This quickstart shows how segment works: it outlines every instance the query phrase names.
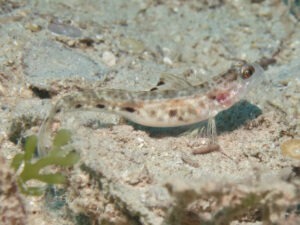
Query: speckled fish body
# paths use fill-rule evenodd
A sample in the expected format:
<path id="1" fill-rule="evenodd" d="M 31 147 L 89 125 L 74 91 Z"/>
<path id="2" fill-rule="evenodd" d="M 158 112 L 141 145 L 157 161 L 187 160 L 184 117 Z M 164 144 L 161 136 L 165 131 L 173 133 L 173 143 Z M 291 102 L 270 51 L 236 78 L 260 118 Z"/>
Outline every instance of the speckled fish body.
<path id="1" fill-rule="evenodd" d="M 210 81 L 197 86 L 193 86 L 183 83 L 184 88 L 180 90 L 133 91 L 113 89 L 86 90 L 69 94 L 61 98 L 53 107 L 41 128 L 40 135 L 40 139 L 43 139 L 48 131 L 57 113 L 78 108 L 95 108 L 120 115 L 136 123 L 147 126 L 156 127 L 172 127 L 192 124 L 207 119 L 216 115 L 217 113 L 230 107 L 246 95 L 248 90 L 259 81 L 263 70 L 258 64 L 250 64 L 243 62 L 232 67 L 225 73 L 215 78 Z M 40 148 L 45 148 L 41 145 Z"/>

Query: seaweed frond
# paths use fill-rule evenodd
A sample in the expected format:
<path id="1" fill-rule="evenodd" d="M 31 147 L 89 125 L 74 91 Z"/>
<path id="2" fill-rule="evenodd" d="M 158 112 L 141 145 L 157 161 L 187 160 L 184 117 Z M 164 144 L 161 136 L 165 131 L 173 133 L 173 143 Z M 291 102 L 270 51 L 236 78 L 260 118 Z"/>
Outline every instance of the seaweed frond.
<path id="1" fill-rule="evenodd" d="M 66 178 L 64 174 L 58 173 L 41 173 L 41 170 L 49 166 L 53 166 L 70 167 L 77 163 L 80 158 L 78 153 L 74 151 L 65 151 L 61 148 L 66 145 L 70 140 L 71 136 L 70 131 L 62 129 L 58 132 L 54 138 L 53 142 L 53 146 L 48 154 L 38 159 L 34 159 L 34 156 L 37 145 L 37 136 L 33 135 L 26 138 L 24 149 L 24 153 L 20 153 L 15 156 L 12 161 L 11 166 L 17 172 L 23 164 L 22 172 L 17 176 L 17 182 L 20 189 L 22 193 L 29 195 L 42 195 L 45 189 L 44 187 L 28 186 L 27 182 L 31 180 L 37 180 L 43 182 L 47 184 L 66 184 Z"/>

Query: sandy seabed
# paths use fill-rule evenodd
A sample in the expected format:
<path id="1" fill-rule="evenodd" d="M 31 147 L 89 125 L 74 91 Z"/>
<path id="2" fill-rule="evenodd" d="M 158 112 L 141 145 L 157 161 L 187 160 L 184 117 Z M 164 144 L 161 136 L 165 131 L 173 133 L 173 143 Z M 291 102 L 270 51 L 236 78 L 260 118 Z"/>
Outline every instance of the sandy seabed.
<path id="1" fill-rule="evenodd" d="M 300 118 L 300 34 L 298 6 L 293 4 L 291 9 L 280 0 L 244 1 L 192 1 L 169 0 L 163 1 L 103 1 L 32 1 L 0 1 L 0 122 L 0 224 L 145 224 L 149 225 L 172 224 L 299 224 L 300 184 L 300 172 L 299 153 L 284 155 L 280 146 L 288 140 L 299 140 Z M 264 56 L 271 65 L 265 66 L 265 78 L 246 96 L 248 100 L 239 103 L 217 117 L 218 141 L 225 155 L 219 152 L 195 155 L 191 153 L 201 144 L 201 138 L 189 131 L 142 128 L 130 123 L 121 123 L 118 116 L 98 112 L 74 111 L 67 112 L 61 119 L 62 125 L 72 131 L 72 146 L 80 153 L 81 159 L 72 169 L 67 169 L 68 183 L 65 187 L 48 188 L 44 197 L 23 196 L 16 183 L 16 174 L 9 166 L 15 154 L 22 152 L 22 139 L 31 134 L 37 134 L 41 124 L 53 104 L 66 93 L 100 87 L 133 90 L 148 90 L 154 86 L 162 73 L 174 74 L 194 84 L 202 82 L 227 70 L 236 59 L 242 59 L 250 62 L 261 61 Z"/>

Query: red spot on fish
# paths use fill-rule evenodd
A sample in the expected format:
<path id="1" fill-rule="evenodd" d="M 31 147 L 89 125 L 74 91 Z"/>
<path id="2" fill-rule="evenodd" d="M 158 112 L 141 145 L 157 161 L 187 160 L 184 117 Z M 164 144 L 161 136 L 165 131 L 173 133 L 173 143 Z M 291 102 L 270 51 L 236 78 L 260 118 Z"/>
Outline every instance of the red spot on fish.
<path id="1" fill-rule="evenodd" d="M 220 93 L 216 95 L 216 100 L 220 103 L 225 102 L 223 101 L 227 101 L 226 100 L 229 95 L 229 93 L 223 92 L 225 93 Z"/>

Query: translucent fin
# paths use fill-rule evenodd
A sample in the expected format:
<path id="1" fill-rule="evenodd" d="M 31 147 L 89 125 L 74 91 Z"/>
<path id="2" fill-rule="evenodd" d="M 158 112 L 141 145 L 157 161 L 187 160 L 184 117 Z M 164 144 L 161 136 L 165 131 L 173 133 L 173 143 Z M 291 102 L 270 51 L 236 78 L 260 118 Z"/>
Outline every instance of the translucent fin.
<path id="1" fill-rule="evenodd" d="M 208 121 L 207 132 L 207 136 L 209 139 L 209 144 L 217 144 L 217 133 L 215 121 L 214 117 L 209 117 Z"/>
<path id="2" fill-rule="evenodd" d="M 203 126 L 198 127 L 198 137 L 203 139 L 204 138 L 208 140 L 206 144 L 218 144 L 217 137 L 217 131 L 215 122 L 215 118 L 210 116 L 207 121 L 207 123 Z"/>
<path id="3" fill-rule="evenodd" d="M 154 91 L 171 90 L 179 90 L 194 87 L 189 82 L 182 78 L 176 76 L 172 74 L 166 73 L 162 73 L 160 76 L 160 78 L 155 87 L 151 88 L 150 91 Z"/>

